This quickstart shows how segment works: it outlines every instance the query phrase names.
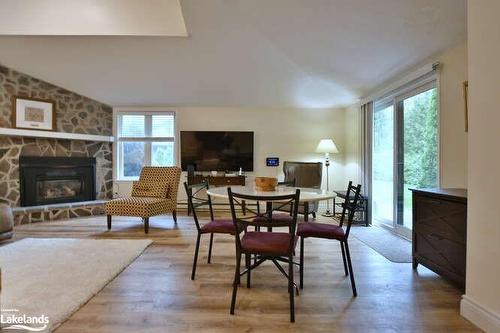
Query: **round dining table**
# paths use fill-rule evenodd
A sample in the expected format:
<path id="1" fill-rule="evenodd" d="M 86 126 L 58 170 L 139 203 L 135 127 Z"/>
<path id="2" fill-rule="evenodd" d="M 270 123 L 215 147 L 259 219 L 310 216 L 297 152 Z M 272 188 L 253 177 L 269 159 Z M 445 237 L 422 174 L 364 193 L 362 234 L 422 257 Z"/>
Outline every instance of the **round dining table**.
<path id="1" fill-rule="evenodd" d="M 279 186 L 273 191 L 259 191 L 252 184 L 251 186 L 230 186 L 233 193 L 237 193 L 247 195 L 258 196 L 261 200 L 270 197 L 291 194 L 295 194 L 298 188 L 300 192 L 299 202 L 304 205 L 304 221 L 308 221 L 308 207 L 310 202 L 326 200 L 331 199 L 336 197 L 336 193 L 327 191 L 321 189 Z M 240 272 L 240 276 L 246 274 L 247 270 L 253 270 L 267 260 L 271 260 L 281 273 L 288 279 L 288 275 L 284 269 L 279 263 L 280 262 L 288 263 L 288 258 L 269 258 L 265 256 L 260 256 L 256 255 L 254 258 L 254 263 L 244 271 Z M 229 199 L 228 187 L 224 186 L 225 187 L 215 187 L 207 189 L 207 194 L 212 197 L 225 198 Z M 272 214 L 272 202 L 266 202 L 266 214 Z M 293 281 L 293 285 L 298 296 L 299 293 L 299 289 L 296 283 Z M 245 204 L 243 201 L 242 204 L 243 214 L 245 214 Z M 268 227 L 268 231 L 272 231 L 270 227 Z"/>
<path id="2" fill-rule="evenodd" d="M 335 192 L 332 192 L 320 189 L 312 188 L 306 188 L 282 186 L 277 186 L 274 191 L 260 191 L 255 188 L 255 186 L 231 186 L 232 192 L 241 194 L 258 196 L 263 197 L 269 196 L 270 197 L 280 195 L 294 194 L 297 188 L 300 190 L 300 202 L 311 202 L 332 199 L 336 196 Z M 227 187 L 212 187 L 206 192 L 211 196 L 215 197 L 228 198 Z"/>
<path id="3" fill-rule="evenodd" d="M 307 221 L 308 217 L 309 203 L 312 202 L 327 200 L 332 199 L 336 197 L 336 193 L 320 189 L 314 188 L 291 187 L 287 186 L 277 186 L 274 191 L 260 191 L 256 189 L 254 185 L 249 185 L 245 186 L 231 186 L 232 192 L 242 194 L 263 197 L 270 197 L 282 195 L 294 194 L 298 188 L 300 192 L 299 202 L 304 205 L 304 220 Z M 228 198 L 228 194 L 227 187 L 212 187 L 207 190 L 207 194 L 213 197 Z"/>

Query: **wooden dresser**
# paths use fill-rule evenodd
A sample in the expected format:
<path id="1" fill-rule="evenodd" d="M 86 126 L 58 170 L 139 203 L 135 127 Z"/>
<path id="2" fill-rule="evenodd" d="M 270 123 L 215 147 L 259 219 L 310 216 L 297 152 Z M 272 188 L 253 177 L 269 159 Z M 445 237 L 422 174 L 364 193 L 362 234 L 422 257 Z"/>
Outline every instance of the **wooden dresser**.
<path id="1" fill-rule="evenodd" d="M 467 206 L 467 189 L 446 189 L 413 189 L 413 268 L 415 269 L 421 264 L 453 282 L 461 288 L 465 290 L 466 256 Z"/>

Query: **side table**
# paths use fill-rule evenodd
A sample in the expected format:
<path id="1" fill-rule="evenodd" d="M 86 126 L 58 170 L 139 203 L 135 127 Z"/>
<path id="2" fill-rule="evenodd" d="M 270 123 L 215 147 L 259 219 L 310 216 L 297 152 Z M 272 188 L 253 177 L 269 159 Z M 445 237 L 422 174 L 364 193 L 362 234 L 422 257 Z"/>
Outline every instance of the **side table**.
<path id="1" fill-rule="evenodd" d="M 359 200 L 359 204 L 356 210 L 355 218 L 353 222 L 361 222 L 365 224 L 365 226 L 369 227 L 368 210 L 368 201 L 365 195 L 361 195 Z M 340 190 L 334 190 L 337 196 L 333 198 L 333 207 L 334 217 L 338 214 L 336 211 L 336 206 L 342 207 L 342 204 L 346 197 L 346 191 Z M 336 199 L 340 199 L 338 198 L 342 199 L 342 202 L 337 202 Z"/>

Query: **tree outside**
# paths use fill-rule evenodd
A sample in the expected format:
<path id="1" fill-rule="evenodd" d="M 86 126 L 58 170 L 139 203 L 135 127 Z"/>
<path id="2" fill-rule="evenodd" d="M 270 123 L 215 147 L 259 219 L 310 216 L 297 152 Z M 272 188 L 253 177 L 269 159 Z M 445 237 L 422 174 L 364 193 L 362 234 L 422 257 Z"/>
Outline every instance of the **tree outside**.
<path id="1" fill-rule="evenodd" d="M 411 228 L 412 224 L 412 194 L 409 188 L 419 188 L 436 187 L 438 184 L 438 125 L 437 102 L 437 89 L 434 88 L 404 100 L 404 133 L 403 138 L 404 160 L 404 226 Z"/>

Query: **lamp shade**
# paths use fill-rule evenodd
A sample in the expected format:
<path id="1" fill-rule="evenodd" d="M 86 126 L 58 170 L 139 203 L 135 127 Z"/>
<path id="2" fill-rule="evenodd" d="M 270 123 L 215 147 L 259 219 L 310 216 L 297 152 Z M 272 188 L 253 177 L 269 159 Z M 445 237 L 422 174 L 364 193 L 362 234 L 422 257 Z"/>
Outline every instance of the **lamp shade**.
<path id="1" fill-rule="evenodd" d="M 316 153 L 337 153 L 339 152 L 333 140 L 331 139 L 321 139 L 316 149 Z"/>

